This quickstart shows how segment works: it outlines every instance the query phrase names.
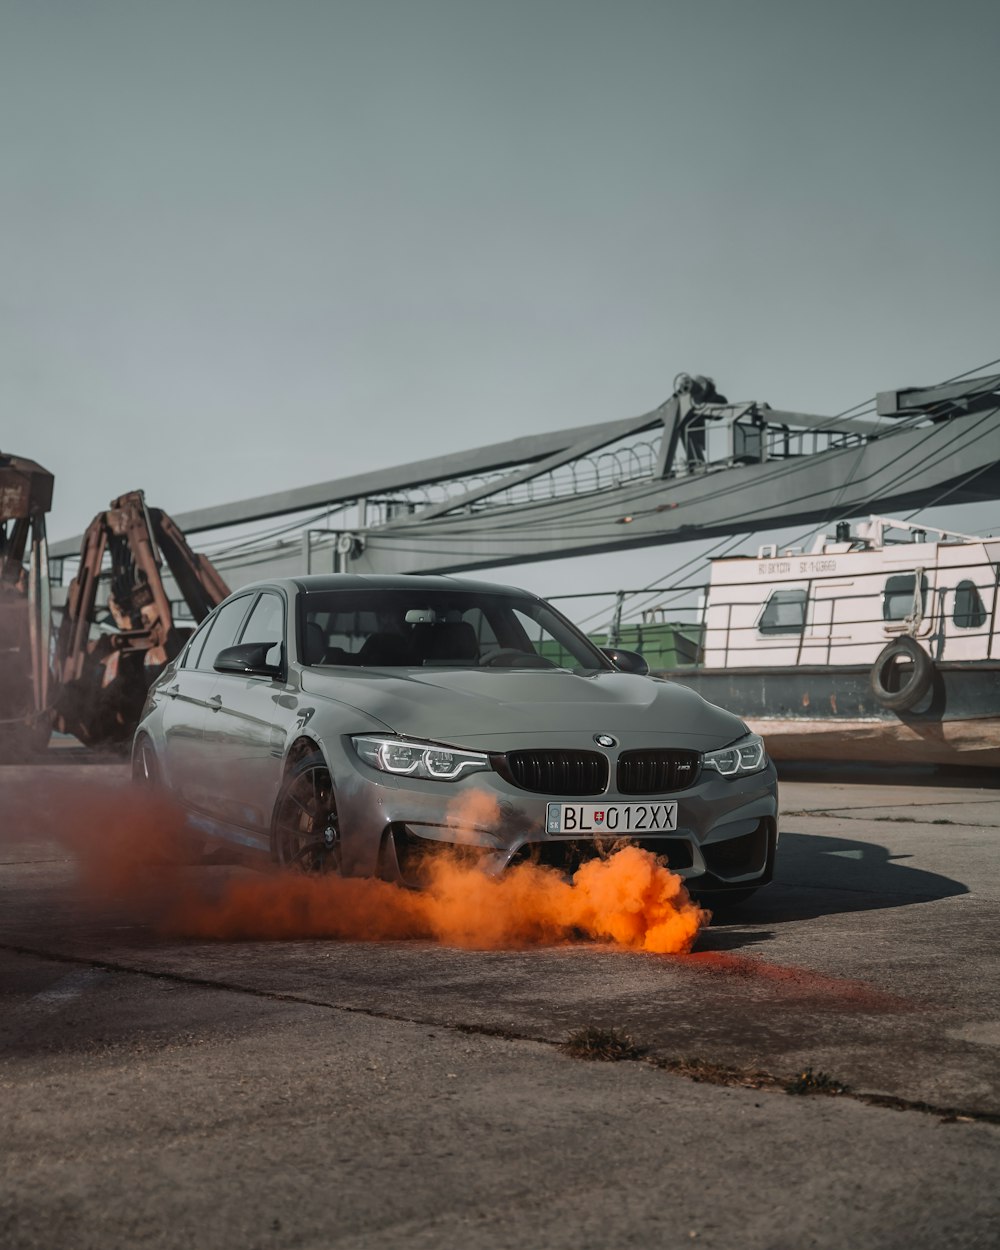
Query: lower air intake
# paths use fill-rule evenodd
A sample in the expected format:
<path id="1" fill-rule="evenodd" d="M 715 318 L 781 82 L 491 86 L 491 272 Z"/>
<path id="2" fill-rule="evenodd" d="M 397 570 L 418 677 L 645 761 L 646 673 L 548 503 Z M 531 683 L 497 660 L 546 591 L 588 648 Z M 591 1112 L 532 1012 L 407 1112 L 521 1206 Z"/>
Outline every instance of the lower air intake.
<path id="1" fill-rule="evenodd" d="M 633 837 L 634 838 L 578 840 L 558 839 L 529 843 L 520 848 L 511 861 L 511 866 L 523 862 L 531 862 L 572 874 L 584 863 L 597 858 L 606 859 L 616 851 L 630 845 L 634 845 L 664 859 L 672 870 L 677 871 L 691 867 L 693 863 L 691 843 L 684 839 Z"/>

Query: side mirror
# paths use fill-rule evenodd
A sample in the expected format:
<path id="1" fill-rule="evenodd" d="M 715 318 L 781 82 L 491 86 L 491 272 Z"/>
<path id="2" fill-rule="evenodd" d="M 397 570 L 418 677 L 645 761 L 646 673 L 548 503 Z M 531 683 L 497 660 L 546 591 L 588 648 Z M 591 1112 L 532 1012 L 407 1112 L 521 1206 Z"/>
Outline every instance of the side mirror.
<path id="1" fill-rule="evenodd" d="M 213 667 L 217 672 L 272 677 L 281 677 L 283 669 L 283 649 L 280 643 L 249 643 L 229 647 L 222 650 L 216 657 Z M 277 662 L 273 662 L 274 653 L 278 654 Z M 272 663 L 267 659 L 272 656 Z"/>
<path id="2" fill-rule="evenodd" d="M 643 656 L 638 653 L 617 648 L 602 647 L 602 651 L 620 671 L 637 675 L 648 675 L 649 667 Z"/>

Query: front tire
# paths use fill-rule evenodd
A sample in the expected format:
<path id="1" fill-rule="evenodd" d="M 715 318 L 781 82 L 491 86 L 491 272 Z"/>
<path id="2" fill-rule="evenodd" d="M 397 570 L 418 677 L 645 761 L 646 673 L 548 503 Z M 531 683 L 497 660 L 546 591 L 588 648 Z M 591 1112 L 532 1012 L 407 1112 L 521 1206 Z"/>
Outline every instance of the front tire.
<path id="1" fill-rule="evenodd" d="M 340 873 L 342 864 L 340 828 L 331 776 L 325 759 L 319 751 L 304 756 L 288 771 L 277 798 L 272 819 L 271 842 L 272 859 L 283 869 L 312 873 Z"/>

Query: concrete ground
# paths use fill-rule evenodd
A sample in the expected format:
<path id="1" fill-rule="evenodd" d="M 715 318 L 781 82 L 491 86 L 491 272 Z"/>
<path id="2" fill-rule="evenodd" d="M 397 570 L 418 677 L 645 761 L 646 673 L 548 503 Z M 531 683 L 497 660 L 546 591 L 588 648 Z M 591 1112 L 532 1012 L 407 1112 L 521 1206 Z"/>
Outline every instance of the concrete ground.
<path id="1" fill-rule="evenodd" d="M 655 956 L 588 944 L 476 952 L 417 942 L 222 942 L 160 937 L 142 892 L 81 897 L 73 858 L 22 802 L 26 784 L 44 794 L 117 771 L 66 760 L 37 770 L 0 770 L 0 1247 L 27 1247 L 672 1247 L 996 1247 L 1000 1241 L 1000 981 L 997 975 L 1000 793 L 972 783 L 785 781 L 777 881 L 743 909 L 704 930 L 690 956 Z M 642 1056 L 620 1063 L 582 1062 L 559 1046 L 585 1026 L 629 1032 Z M 162 871 L 161 884 L 181 877 L 219 884 L 242 869 L 205 866 Z M 790 1097 L 784 1088 L 810 1069 L 805 1086 L 847 1090 Z"/>

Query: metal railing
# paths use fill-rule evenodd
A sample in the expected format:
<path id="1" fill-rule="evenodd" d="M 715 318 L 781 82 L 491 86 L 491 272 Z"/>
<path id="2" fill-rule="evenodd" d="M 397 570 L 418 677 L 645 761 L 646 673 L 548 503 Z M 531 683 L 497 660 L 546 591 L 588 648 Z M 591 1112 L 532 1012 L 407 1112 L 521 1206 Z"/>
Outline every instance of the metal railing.
<path id="1" fill-rule="evenodd" d="M 670 594 L 697 592 L 705 598 L 699 604 L 672 602 L 641 609 L 641 622 L 621 622 L 620 611 L 625 598 L 650 595 L 648 590 L 599 591 L 549 596 L 560 601 L 607 598 L 612 619 L 607 629 L 590 631 L 594 635 L 610 636 L 644 628 L 654 633 L 671 627 L 696 634 L 700 659 L 689 667 L 704 668 L 707 653 L 715 666 L 723 667 L 749 653 L 761 656 L 761 667 L 767 667 L 766 656 L 771 652 L 795 651 L 794 665 L 822 655 L 821 663 L 831 664 L 842 651 L 871 648 L 871 661 L 890 639 L 908 631 L 906 617 L 851 613 L 849 604 L 872 602 L 872 591 L 841 593 L 817 598 L 814 590 L 828 579 L 803 577 L 786 588 L 806 590 L 802 627 L 762 632 L 759 626 L 769 595 L 710 602 L 707 583 L 671 586 Z M 917 636 L 932 650 L 932 659 L 947 659 L 947 641 L 980 638 L 986 642 L 983 660 L 1000 653 L 997 610 L 1000 603 L 1000 569 L 986 559 L 948 568 L 958 581 L 974 580 L 966 575 L 976 570 L 988 570 L 989 576 L 975 583 L 985 618 L 981 625 L 959 625 L 954 603 L 949 611 L 947 600 L 958 588 L 928 585 Z M 746 582 L 714 587 L 715 592 L 744 592 L 749 589 L 778 589 L 787 584 Z M 829 619 L 817 620 L 816 610 L 829 605 Z M 734 614 L 740 615 L 752 611 L 754 620 L 733 622 Z M 714 618 L 725 611 L 725 622 L 719 625 Z M 884 602 L 884 589 L 877 594 L 880 605 Z M 924 569 L 929 576 L 938 570 Z"/>

